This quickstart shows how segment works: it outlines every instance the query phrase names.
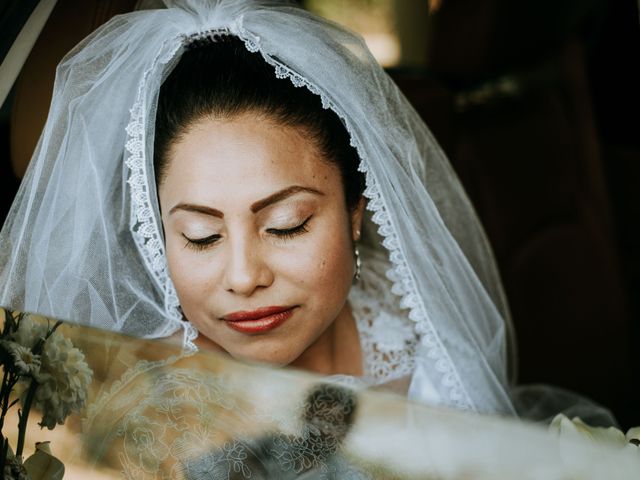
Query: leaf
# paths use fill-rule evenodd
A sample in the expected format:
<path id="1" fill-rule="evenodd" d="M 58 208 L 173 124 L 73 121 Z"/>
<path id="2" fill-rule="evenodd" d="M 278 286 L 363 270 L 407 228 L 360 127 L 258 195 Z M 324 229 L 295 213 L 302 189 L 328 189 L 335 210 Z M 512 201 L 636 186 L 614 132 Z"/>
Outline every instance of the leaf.
<path id="1" fill-rule="evenodd" d="M 26 460 L 23 464 L 31 480 L 62 480 L 65 471 L 64 464 L 51 453 L 49 442 L 36 443 L 36 452 Z"/>

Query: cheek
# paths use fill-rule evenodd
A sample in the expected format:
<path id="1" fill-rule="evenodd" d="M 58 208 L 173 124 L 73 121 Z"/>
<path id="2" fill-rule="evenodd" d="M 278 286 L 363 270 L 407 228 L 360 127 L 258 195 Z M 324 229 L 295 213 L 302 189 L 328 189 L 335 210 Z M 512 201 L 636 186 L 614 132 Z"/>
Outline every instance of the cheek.
<path id="1" fill-rule="evenodd" d="M 290 265 L 289 271 L 295 276 L 295 282 L 323 302 L 342 304 L 351 285 L 353 273 L 353 258 L 352 245 L 348 232 L 334 228 L 325 230 L 327 233 L 316 235 L 302 248 L 296 253 L 295 260 L 292 256 L 288 261 Z M 333 298 L 337 302 L 332 302 Z"/>
<path id="2" fill-rule="evenodd" d="M 217 275 L 213 268 L 213 264 L 206 253 L 197 253 L 185 247 L 183 241 L 167 239 L 166 248 L 169 271 L 171 279 L 176 289 L 182 309 L 189 318 L 198 316 L 197 310 L 205 306 L 205 300 L 209 297 L 208 293 L 211 287 L 216 281 Z"/>

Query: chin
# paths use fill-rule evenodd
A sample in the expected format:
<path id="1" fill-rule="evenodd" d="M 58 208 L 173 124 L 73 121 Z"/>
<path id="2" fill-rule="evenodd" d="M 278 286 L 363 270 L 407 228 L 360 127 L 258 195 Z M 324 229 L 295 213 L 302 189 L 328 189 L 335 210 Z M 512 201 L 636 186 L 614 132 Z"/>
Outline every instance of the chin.
<path id="1" fill-rule="evenodd" d="M 300 335 L 299 332 L 283 331 L 276 335 L 272 332 L 262 335 L 241 336 L 240 340 L 235 334 L 231 339 L 229 334 L 207 335 L 200 330 L 198 346 L 207 349 L 213 349 L 224 352 L 234 359 L 246 362 L 266 364 L 275 367 L 284 367 L 292 364 L 302 356 L 313 342 L 313 335 Z"/>
<path id="2" fill-rule="evenodd" d="M 257 345 L 256 351 L 237 351 L 237 349 L 230 349 L 226 351 L 235 359 L 248 362 L 255 362 L 269 365 L 275 367 L 284 367 L 289 365 L 297 359 L 301 353 L 293 353 L 289 352 L 285 353 L 273 353 L 265 352 L 265 347 Z M 252 347 L 247 350 L 255 350 Z"/>

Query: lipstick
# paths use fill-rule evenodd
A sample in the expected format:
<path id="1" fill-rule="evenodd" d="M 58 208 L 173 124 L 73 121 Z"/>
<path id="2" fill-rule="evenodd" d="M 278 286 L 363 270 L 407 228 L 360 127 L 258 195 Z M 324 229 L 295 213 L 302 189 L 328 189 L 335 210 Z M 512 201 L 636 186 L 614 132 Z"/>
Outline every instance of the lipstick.
<path id="1" fill-rule="evenodd" d="M 274 329 L 283 323 L 292 316 L 295 307 L 286 307 L 274 306 L 272 307 L 265 307 L 252 311 L 241 311 L 232 313 L 222 317 L 229 327 L 242 333 L 251 334 L 263 333 Z"/>

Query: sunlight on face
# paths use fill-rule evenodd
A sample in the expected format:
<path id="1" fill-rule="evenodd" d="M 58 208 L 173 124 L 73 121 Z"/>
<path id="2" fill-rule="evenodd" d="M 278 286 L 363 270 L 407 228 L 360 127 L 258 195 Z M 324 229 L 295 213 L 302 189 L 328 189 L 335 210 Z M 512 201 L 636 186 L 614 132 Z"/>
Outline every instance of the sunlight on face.
<path id="1" fill-rule="evenodd" d="M 284 365 L 292 362 L 313 345 L 336 319 L 350 314 L 346 301 L 354 273 L 353 242 L 356 238 L 362 211 L 361 206 L 353 215 L 347 210 L 339 169 L 325 160 L 303 129 L 285 126 L 257 114 L 248 113 L 229 119 L 204 118 L 196 122 L 171 147 L 166 175 L 158 187 L 169 268 L 184 314 L 209 342 L 236 357 Z"/>

